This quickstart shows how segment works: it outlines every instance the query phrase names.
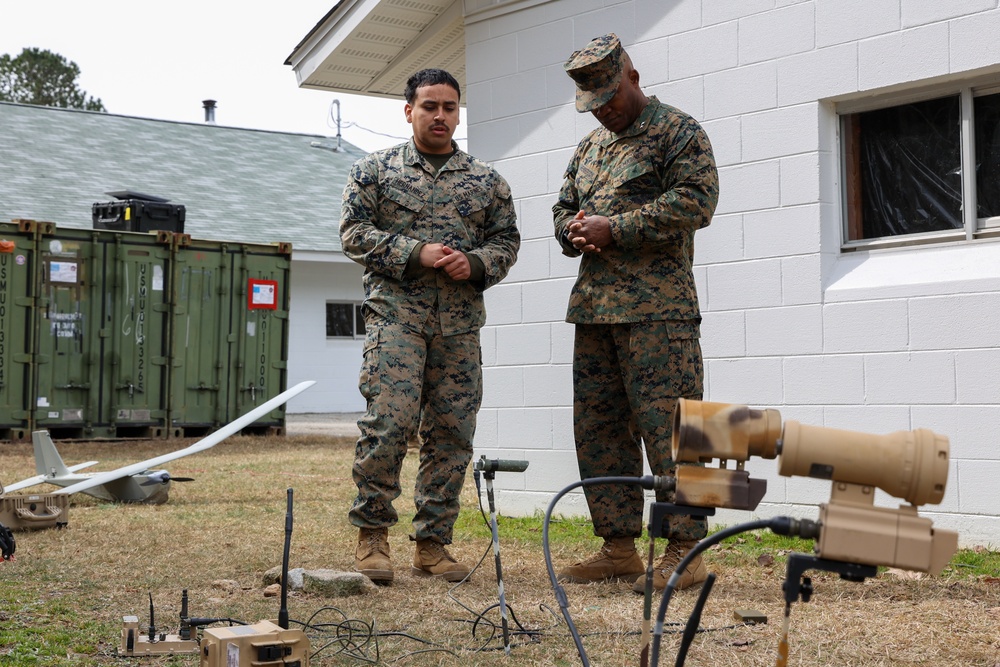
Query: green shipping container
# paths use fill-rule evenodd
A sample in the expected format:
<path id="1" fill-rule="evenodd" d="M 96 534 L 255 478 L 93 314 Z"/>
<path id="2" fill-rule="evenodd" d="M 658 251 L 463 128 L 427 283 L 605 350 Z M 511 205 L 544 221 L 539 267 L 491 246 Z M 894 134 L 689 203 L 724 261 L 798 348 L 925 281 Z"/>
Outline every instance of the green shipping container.
<path id="1" fill-rule="evenodd" d="M 165 283 L 171 245 L 156 235 L 65 229 L 40 237 L 38 249 L 40 276 L 36 338 L 34 428 L 46 428 L 56 437 L 97 438 L 141 437 L 164 437 L 167 426 L 167 362 L 169 317 Z"/>
<path id="2" fill-rule="evenodd" d="M 34 429 L 48 429 L 54 438 L 110 439 L 197 436 L 216 430 L 286 389 L 290 263 L 291 247 L 287 244 L 245 244 L 191 239 L 189 235 L 169 232 L 150 234 L 104 230 L 58 229 L 56 224 L 24 220 L 0 225 L 0 440 L 27 440 Z M 247 428 L 261 432 L 283 433 L 285 412 L 281 406 Z"/>
<path id="3" fill-rule="evenodd" d="M 233 253 L 234 300 L 233 327 L 236 333 L 229 403 L 227 407 L 228 420 L 233 420 L 287 389 L 287 352 L 289 333 L 289 295 L 291 246 L 286 243 L 273 246 L 257 245 L 241 245 Z M 256 429 L 266 428 L 275 433 L 283 433 L 285 408 L 282 406 L 254 422 Z"/>
<path id="4" fill-rule="evenodd" d="M 103 285 L 101 315 L 101 377 L 100 422 L 111 424 L 117 437 L 166 437 L 167 424 L 169 327 L 170 322 L 167 283 L 170 254 L 169 236 L 120 233 L 103 235 Z"/>
<path id="5" fill-rule="evenodd" d="M 177 434 L 198 435 L 218 428 L 285 390 L 287 381 L 288 295 L 291 250 L 288 244 L 244 244 L 192 239 L 178 234 L 171 275 L 172 293 L 170 424 Z M 280 431 L 284 425 L 284 407 L 256 421 L 250 428 Z"/>
<path id="6" fill-rule="evenodd" d="M 114 434 L 95 431 L 99 361 L 98 330 L 100 301 L 92 269 L 99 268 L 92 256 L 97 252 L 96 234 L 72 230 L 60 231 L 59 236 L 47 235 L 39 239 L 37 253 L 40 275 L 35 340 L 33 429 L 49 429 L 54 437 L 102 437 Z"/>
<path id="7" fill-rule="evenodd" d="M 171 352 L 169 422 L 174 435 L 200 435 L 214 430 L 225 423 L 226 381 L 230 342 L 229 323 L 229 303 L 231 299 L 230 258 L 219 244 L 178 237 L 182 243 L 174 249 L 171 270 Z"/>
<path id="8" fill-rule="evenodd" d="M 36 224 L 30 220 L 23 223 L 0 223 L 0 439 L 18 442 L 30 440 L 31 418 L 33 335 L 37 265 L 36 260 Z"/>

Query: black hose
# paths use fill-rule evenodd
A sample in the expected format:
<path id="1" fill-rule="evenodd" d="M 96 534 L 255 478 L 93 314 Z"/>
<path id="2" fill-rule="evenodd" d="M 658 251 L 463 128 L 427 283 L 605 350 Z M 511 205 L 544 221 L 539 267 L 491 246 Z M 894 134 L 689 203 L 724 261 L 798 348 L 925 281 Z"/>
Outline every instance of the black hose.
<path id="1" fill-rule="evenodd" d="M 601 484 L 631 484 L 641 486 L 645 489 L 654 489 L 659 485 L 665 483 L 666 479 L 652 476 L 634 477 L 614 476 L 591 478 L 572 483 L 557 493 L 546 509 L 543 525 L 542 543 L 546 566 L 553 589 L 562 614 L 570 631 L 584 667 L 589 667 L 589 662 L 579 634 L 568 610 L 568 600 L 565 591 L 559 583 L 555 572 L 549 547 L 549 525 L 554 508 L 560 499 L 567 493 L 577 487 Z"/>
<path id="2" fill-rule="evenodd" d="M 682 559 L 669 579 L 662 596 L 654 628 L 650 663 L 653 667 L 657 667 L 658 663 L 660 642 L 662 637 L 664 620 L 670 599 L 682 573 L 686 570 L 687 566 L 704 551 L 715 544 L 735 535 L 752 530 L 769 527 L 771 520 L 758 520 L 727 528 L 703 539 Z"/>
<path id="3" fill-rule="evenodd" d="M 711 590 L 714 584 L 716 577 L 715 573 L 709 573 L 706 580 L 702 586 L 698 598 L 683 632 L 682 639 L 675 664 L 675 667 L 683 667 L 689 647 L 697 632 L 699 627 L 704 605 Z"/>

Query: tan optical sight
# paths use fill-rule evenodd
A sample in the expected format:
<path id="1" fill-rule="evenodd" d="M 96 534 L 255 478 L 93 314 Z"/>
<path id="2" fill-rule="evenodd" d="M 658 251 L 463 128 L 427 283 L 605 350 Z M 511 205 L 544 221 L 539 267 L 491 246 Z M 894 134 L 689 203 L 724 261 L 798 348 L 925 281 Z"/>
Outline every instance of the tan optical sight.
<path id="1" fill-rule="evenodd" d="M 780 435 L 780 414 L 774 410 L 754 410 L 745 406 L 680 399 L 675 411 L 671 445 L 673 460 L 680 463 L 708 463 L 715 459 L 721 460 L 719 467 L 681 465 L 676 468 L 675 501 L 680 504 L 750 510 L 755 509 L 766 491 L 766 480 L 752 479 L 743 468 L 744 462 L 753 455 L 774 459 L 776 455 L 776 443 Z M 726 468 L 729 461 L 734 461 L 735 469 Z"/>
<path id="2" fill-rule="evenodd" d="M 713 459 L 743 461 L 754 455 L 769 459 L 777 457 L 776 444 L 781 434 L 780 412 L 772 409 L 759 410 L 740 405 L 680 399 L 674 414 L 674 425 L 671 444 L 673 460 L 680 462 L 709 462 Z"/>
<path id="3" fill-rule="evenodd" d="M 915 505 L 938 504 L 943 499 L 949 466 L 949 439 L 926 429 L 899 431 L 885 435 L 877 435 L 805 425 L 794 421 L 786 421 L 781 440 L 779 472 L 782 476 L 803 476 L 875 487 Z"/>
<path id="4" fill-rule="evenodd" d="M 940 503 L 944 496 L 949 466 L 949 439 L 924 428 L 880 435 L 805 425 L 789 420 L 781 427 L 780 413 L 774 409 L 758 410 L 742 405 L 704 402 L 680 399 L 674 417 L 672 452 L 675 461 L 693 463 L 720 459 L 720 469 L 677 466 L 676 501 L 687 498 L 696 506 L 715 499 L 717 507 L 738 507 L 732 499 L 740 497 L 743 478 L 732 479 L 751 455 L 779 459 L 779 473 L 783 476 L 803 476 L 832 481 L 831 502 L 820 506 L 821 537 L 816 542 L 816 552 L 824 558 L 864 564 L 889 566 L 934 573 L 940 572 L 957 549 L 957 532 L 933 529 L 931 521 L 917 516 L 917 505 Z M 911 504 L 897 509 L 881 508 L 873 506 L 875 487 Z M 740 482 L 729 486 L 729 496 L 718 493 L 724 480 Z M 747 488 L 759 487 L 764 481 L 746 479 Z M 736 460 L 737 470 L 726 470 L 726 461 Z"/>

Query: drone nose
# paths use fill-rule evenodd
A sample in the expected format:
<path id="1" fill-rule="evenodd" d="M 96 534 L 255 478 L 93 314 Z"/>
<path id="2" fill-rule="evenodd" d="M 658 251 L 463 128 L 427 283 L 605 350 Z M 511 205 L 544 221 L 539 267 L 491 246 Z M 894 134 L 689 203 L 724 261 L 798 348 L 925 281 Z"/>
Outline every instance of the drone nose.
<path id="1" fill-rule="evenodd" d="M 151 473 L 147 476 L 147 480 L 141 483 L 142 486 L 147 486 L 155 484 L 168 484 L 171 480 L 170 474 L 166 471 L 159 471 L 157 472 Z"/>
<path id="2" fill-rule="evenodd" d="M 194 481 L 194 478 L 184 477 L 172 477 L 168 471 L 157 471 L 147 475 L 147 480 L 141 483 L 142 486 L 147 486 L 155 484 L 167 484 L 171 482 L 183 482 Z"/>

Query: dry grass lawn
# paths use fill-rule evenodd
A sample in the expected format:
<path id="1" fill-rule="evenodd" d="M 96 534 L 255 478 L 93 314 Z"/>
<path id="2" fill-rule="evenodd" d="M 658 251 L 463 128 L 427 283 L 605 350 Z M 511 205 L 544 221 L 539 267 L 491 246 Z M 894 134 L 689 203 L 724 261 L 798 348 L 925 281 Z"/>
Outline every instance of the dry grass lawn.
<path id="1" fill-rule="evenodd" d="M 189 591 L 191 616 L 231 617 L 251 622 L 277 616 L 278 600 L 262 595 L 262 573 L 281 562 L 287 487 L 294 488 L 295 505 L 290 567 L 352 569 L 355 534 L 345 515 L 355 492 L 350 473 L 353 439 L 293 436 L 282 438 L 238 437 L 167 466 L 173 475 L 196 477 L 194 483 L 174 484 L 169 502 L 161 506 L 116 506 L 75 495 L 67 529 L 17 534 L 17 561 L 0 565 L 0 665 L 122 665 L 116 654 L 123 614 L 137 614 L 143 629 L 148 621 L 148 592 L 154 596 L 159 630 L 176 633 L 182 588 Z M 451 551 L 469 563 L 486 557 L 471 581 L 458 587 L 409 575 L 412 547 L 408 539 L 415 455 L 407 456 L 403 497 L 397 505 L 404 520 L 390 533 L 397 581 L 367 595 L 329 600 L 296 592 L 289 597 L 290 618 L 323 627 L 309 633 L 314 665 L 579 665 L 581 661 L 550 586 L 541 550 L 540 520 L 499 519 L 506 600 L 513 610 L 511 656 L 504 656 L 499 631 L 498 595 L 489 530 L 478 513 L 474 483 L 466 484 L 463 517 Z M 789 665 L 1000 666 L 1000 585 L 995 577 L 965 578 L 957 567 L 938 578 L 900 578 L 887 573 L 861 583 L 845 582 L 828 573 L 812 572 L 813 599 L 792 605 Z M 775 552 L 773 562 L 745 554 L 738 543 L 726 542 L 707 554 L 708 566 L 718 577 L 685 665 L 774 665 L 783 609 L 784 557 Z M 643 603 L 625 584 L 567 585 L 571 613 L 593 666 L 638 665 Z M 58 442 L 66 463 L 99 458 L 101 470 L 165 452 L 179 443 L 143 442 Z M 552 525 L 553 557 L 558 566 L 581 557 L 599 545 L 576 521 Z M 685 590 L 671 600 L 659 665 L 674 665 L 681 625 L 690 611 L 696 594 Z M 30 445 L 3 444 L 0 480 L 11 482 L 35 474 Z M 733 609 L 753 608 L 769 616 L 767 625 L 735 625 Z M 143 659 L 149 665 L 196 665 L 196 656 Z"/>

